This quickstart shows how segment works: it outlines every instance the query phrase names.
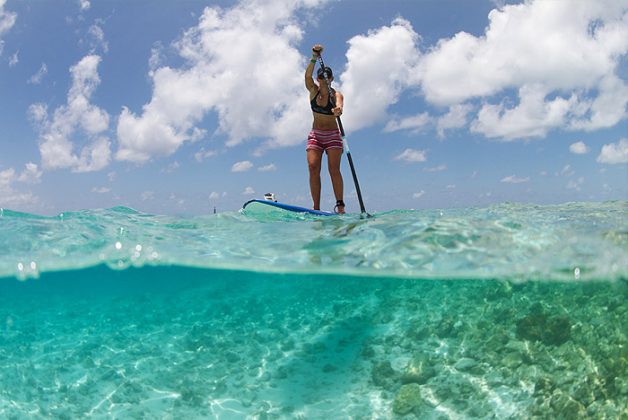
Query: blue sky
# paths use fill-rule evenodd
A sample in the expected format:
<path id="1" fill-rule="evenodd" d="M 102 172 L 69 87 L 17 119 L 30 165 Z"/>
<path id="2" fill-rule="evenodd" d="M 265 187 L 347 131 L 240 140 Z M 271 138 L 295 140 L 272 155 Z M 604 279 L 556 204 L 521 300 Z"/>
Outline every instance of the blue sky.
<path id="1" fill-rule="evenodd" d="M 238 209 L 244 201 L 273 191 L 281 201 L 310 206 L 304 147 L 312 118 L 302 77 L 313 43 L 325 45 L 324 61 L 335 70 L 335 86 L 345 94 L 344 124 L 368 211 L 414 208 L 439 208 L 486 205 L 505 201 L 539 203 L 628 199 L 628 0 L 553 1 L 269 0 L 222 1 L 76 0 L 35 2 L 0 0 L 0 207 L 41 214 L 122 205 L 148 212 L 167 214 L 197 214 Z M 348 211 L 359 211 L 347 160 L 343 164 Z M 323 171 L 323 208 L 333 208 L 333 196 L 327 174 Z"/>

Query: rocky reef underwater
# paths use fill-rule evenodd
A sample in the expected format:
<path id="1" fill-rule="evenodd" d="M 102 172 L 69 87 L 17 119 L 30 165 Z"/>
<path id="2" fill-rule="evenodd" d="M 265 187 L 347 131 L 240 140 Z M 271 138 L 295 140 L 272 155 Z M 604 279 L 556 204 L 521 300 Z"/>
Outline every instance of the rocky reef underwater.
<path id="1" fill-rule="evenodd" d="M 6 324 L 0 335 L 0 416 L 6 418 L 78 418 L 88 416 L 120 418 L 269 418 L 530 419 L 628 419 L 628 282 L 509 282 L 497 280 L 420 280 L 347 276 L 285 275 L 230 271 L 156 267 L 115 271 L 102 267 L 50 274 L 24 282 L 0 278 L 0 306 Z"/>
<path id="2" fill-rule="evenodd" d="M 392 401 L 391 410 L 394 417 L 407 418 L 520 418 L 557 419 L 596 418 L 605 419 L 628 418 L 628 328 L 627 282 L 613 284 L 597 283 L 584 284 L 538 283 L 514 284 L 496 281 L 452 283 L 412 286 L 407 289 L 417 288 L 421 295 L 409 296 L 406 292 L 389 296 L 395 308 L 394 329 L 403 333 L 375 338 L 366 344 L 365 351 L 373 357 L 371 380 Z"/>

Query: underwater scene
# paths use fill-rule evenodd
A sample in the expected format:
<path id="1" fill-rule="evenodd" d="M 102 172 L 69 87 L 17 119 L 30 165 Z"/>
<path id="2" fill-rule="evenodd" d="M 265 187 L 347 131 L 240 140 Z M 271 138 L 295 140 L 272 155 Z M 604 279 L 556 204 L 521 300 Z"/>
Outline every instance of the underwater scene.
<path id="1" fill-rule="evenodd" d="M 103 418 L 330 419 L 530 419 L 628 419 L 628 201 L 541 206 L 509 203 L 481 208 L 381 212 L 367 218 L 355 214 L 335 217 L 292 215 L 262 217 L 238 211 L 190 218 L 152 215 L 122 207 L 63 213 L 52 218 L 0 209 L 0 418 Z"/>

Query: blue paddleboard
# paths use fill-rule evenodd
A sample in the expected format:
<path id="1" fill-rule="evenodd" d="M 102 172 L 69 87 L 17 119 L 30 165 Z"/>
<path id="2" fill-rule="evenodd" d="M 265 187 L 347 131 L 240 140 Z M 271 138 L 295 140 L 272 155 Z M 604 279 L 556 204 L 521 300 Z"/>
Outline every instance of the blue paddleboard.
<path id="1" fill-rule="evenodd" d="M 243 208 L 244 212 L 248 214 L 262 214 L 275 213 L 284 211 L 300 213 L 304 213 L 322 216 L 332 216 L 337 215 L 334 213 L 317 210 L 286 204 L 268 200 L 256 199 L 244 203 Z"/>

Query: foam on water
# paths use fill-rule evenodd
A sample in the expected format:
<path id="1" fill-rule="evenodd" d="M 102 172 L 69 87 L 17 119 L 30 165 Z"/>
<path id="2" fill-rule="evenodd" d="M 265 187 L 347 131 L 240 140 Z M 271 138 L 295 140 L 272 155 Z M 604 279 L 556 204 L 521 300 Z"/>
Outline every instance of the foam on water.
<path id="1" fill-rule="evenodd" d="M 48 218 L 3 210 L 0 219 L 0 417 L 77 418 L 89 416 L 123 418 L 531 418 L 620 418 L 628 416 L 628 342 L 625 324 L 628 317 L 628 233 L 625 202 L 540 207 L 508 204 L 484 209 L 385 212 L 367 220 L 354 216 L 324 219 L 292 215 L 285 218 L 259 219 L 236 213 L 182 219 L 144 214 L 125 208 L 68 213 Z"/>

